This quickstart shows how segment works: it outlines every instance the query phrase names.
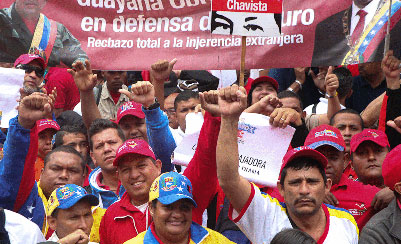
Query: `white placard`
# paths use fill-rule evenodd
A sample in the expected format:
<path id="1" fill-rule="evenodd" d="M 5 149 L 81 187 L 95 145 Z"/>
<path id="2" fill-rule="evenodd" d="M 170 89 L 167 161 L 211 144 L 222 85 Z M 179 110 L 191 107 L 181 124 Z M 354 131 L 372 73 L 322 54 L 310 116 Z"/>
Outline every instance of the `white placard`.
<path id="1" fill-rule="evenodd" d="M 250 113 L 243 113 L 240 118 L 238 132 L 239 166 L 240 175 L 244 177 L 250 181 L 261 185 L 273 187 L 277 186 L 277 181 L 282 162 L 282 159 L 287 151 L 295 131 L 294 127 L 288 126 L 284 129 L 276 127 L 272 127 L 269 122 L 269 117 L 260 114 Z M 178 165 L 187 166 L 195 152 L 201 126 L 199 118 L 192 116 L 187 116 L 187 132 L 191 131 L 191 133 L 186 134 L 181 142 L 174 151 L 173 163 Z"/>
<path id="2" fill-rule="evenodd" d="M 252 182 L 265 186 L 274 187 L 277 185 L 277 181 L 282 163 L 282 159 L 287 151 L 295 130 L 292 126 L 288 126 L 284 129 L 271 126 L 269 122 L 269 117 L 260 114 L 252 113 L 243 113 L 240 118 L 238 132 L 239 164 L 239 169 L 240 175 Z"/>
<path id="3" fill-rule="evenodd" d="M 184 137 L 180 143 L 176 148 L 173 153 L 172 158 L 172 163 L 179 165 L 186 166 L 188 165 L 194 154 L 196 149 L 199 136 L 204 120 L 202 113 L 189 113 L 186 117 L 186 131 Z"/>
<path id="4" fill-rule="evenodd" d="M 4 68 L 0 68 L 0 111 L 2 112 L 1 123 L 2 128 L 9 128 L 9 120 L 17 115 L 17 111 L 15 108 L 18 104 L 16 100 L 20 97 L 19 89 L 23 86 L 24 76 L 25 73 L 24 70 L 18 69 Z"/>

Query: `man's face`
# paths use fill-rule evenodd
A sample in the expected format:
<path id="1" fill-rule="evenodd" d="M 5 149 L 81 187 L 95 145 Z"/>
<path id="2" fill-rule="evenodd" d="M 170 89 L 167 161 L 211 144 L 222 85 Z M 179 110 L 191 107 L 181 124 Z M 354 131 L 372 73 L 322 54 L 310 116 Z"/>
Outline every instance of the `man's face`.
<path id="1" fill-rule="evenodd" d="M 126 115 L 119 121 L 119 125 L 123 132 L 126 139 L 142 139 L 148 142 L 146 125 L 144 117 L 143 119 L 142 119 L 132 115 Z"/>
<path id="2" fill-rule="evenodd" d="M 280 101 L 281 101 L 283 105 L 282 107 L 285 108 L 291 108 L 297 111 L 301 116 L 301 117 L 305 117 L 305 114 L 302 109 L 300 102 L 297 98 L 291 97 L 284 97 L 286 98 L 281 98 Z"/>
<path id="3" fill-rule="evenodd" d="M 361 132 L 362 132 L 362 128 L 361 121 L 358 115 L 349 113 L 340 113 L 335 116 L 333 126 L 340 130 L 346 146 L 345 152 L 348 153 L 350 152 L 350 143 L 352 136 Z"/>
<path id="4" fill-rule="evenodd" d="M 289 211 L 297 217 L 312 216 L 318 212 L 325 197 L 325 194 L 328 193 L 331 187 L 331 181 L 328 181 L 326 185 L 325 185 L 323 177 L 320 173 L 318 168 L 314 167 L 306 169 L 296 170 L 288 168 L 284 182 L 284 186 L 278 185 L 279 190 L 284 199 Z"/>
<path id="5" fill-rule="evenodd" d="M 52 150 L 52 140 L 53 136 L 56 132 L 56 130 L 49 128 L 38 133 L 38 156 L 43 159 L 44 159 L 47 154 Z"/>
<path id="6" fill-rule="evenodd" d="M 154 164 L 152 160 L 148 157 L 132 154 L 128 154 L 121 159 L 118 168 L 118 176 L 122 184 L 128 193 L 135 205 L 141 205 L 149 201 L 149 191 L 150 187 L 155 179 L 160 175 L 161 171 L 161 163 L 158 159 Z"/>
<path id="7" fill-rule="evenodd" d="M 108 128 L 92 136 L 92 140 L 93 146 L 92 150 L 90 154 L 93 160 L 95 165 L 101 167 L 102 171 L 115 172 L 116 168 L 113 164 L 118 148 L 123 144 L 123 140 L 119 137 L 116 129 L 112 128 Z"/>
<path id="8" fill-rule="evenodd" d="M 175 93 L 171 94 L 165 99 L 164 104 L 164 108 L 166 113 L 168 117 L 169 122 L 169 126 L 174 129 L 177 129 L 179 125 L 178 124 L 176 113 L 174 109 L 174 101 L 177 96 L 180 93 Z"/>
<path id="9" fill-rule="evenodd" d="M 188 234 L 192 221 L 192 210 L 194 206 L 188 199 L 182 199 L 168 205 L 161 204 L 158 200 L 155 209 L 150 203 L 150 210 L 153 220 L 155 227 L 156 232 L 165 239 L 177 240 L 186 238 Z"/>
<path id="10" fill-rule="evenodd" d="M 352 164 L 357 175 L 360 182 L 367 184 L 374 182 L 380 182 L 382 178 L 382 164 L 388 152 L 388 147 L 383 147 L 371 141 L 363 141 L 358 147 L 354 153 L 352 153 Z"/>
<path id="11" fill-rule="evenodd" d="M 361 76 L 365 78 L 368 78 L 372 76 L 376 76 L 382 72 L 381 66 L 381 62 L 372 62 L 368 63 L 362 63 L 358 65 L 358 69 Z"/>
<path id="12" fill-rule="evenodd" d="M 264 97 L 268 95 L 273 94 L 277 96 L 277 92 L 272 85 L 268 82 L 259 82 L 255 87 L 255 88 L 252 93 L 252 104 L 254 104 L 259 101 Z"/>
<path id="13" fill-rule="evenodd" d="M 25 71 L 23 86 L 26 91 L 31 94 L 31 93 L 36 92 L 40 90 L 39 86 L 40 86 L 44 79 L 42 73 L 43 73 L 43 69 L 41 65 L 38 60 L 34 60 L 29 63 L 23 66 L 28 68 L 27 69 Z M 41 72 L 37 72 L 33 69 L 40 70 L 41 70 Z M 31 68 L 28 67 L 33 67 Z"/>
<path id="14" fill-rule="evenodd" d="M 56 152 L 51 155 L 49 160 L 42 171 L 40 179 L 40 186 L 47 197 L 57 188 L 64 185 L 69 184 L 74 184 L 82 186 L 84 179 L 84 171 L 81 164 L 81 158 L 74 154 L 63 152 Z"/>
<path id="15" fill-rule="evenodd" d="M 327 159 L 328 160 L 328 164 L 326 170 L 326 177 L 332 180 L 332 184 L 334 185 L 339 183 L 344 169 L 344 152 L 342 152 L 331 146 L 327 145 L 323 145 L 315 149 L 324 155 Z"/>
<path id="16" fill-rule="evenodd" d="M 89 144 L 87 139 L 84 134 L 80 133 L 68 133 L 63 136 L 63 145 L 67 145 L 72 147 L 80 153 L 84 159 L 85 163 L 86 161 L 88 156 L 89 148 Z"/>
<path id="17" fill-rule="evenodd" d="M 30 16 L 39 16 L 39 15 L 41 11 L 45 6 L 47 1 L 45 0 L 16 0 L 16 9 L 19 14 L 23 17 Z"/>
<path id="18" fill-rule="evenodd" d="M 125 71 L 104 71 L 102 73 L 107 82 L 107 86 L 108 90 L 113 92 L 115 93 L 119 92 L 117 91 L 122 88 L 122 85 L 126 83 L 127 79 L 127 72 Z"/>
<path id="19" fill-rule="evenodd" d="M 189 100 L 185 101 L 181 101 L 178 103 L 177 104 L 177 108 L 176 113 L 177 119 L 179 126 L 183 132 L 185 132 L 186 126 L 186 115 L 191 112 L 194 112 L 197 105 L 200 104 L 200 100 L 195 98 L 190 98 Z"/>
<path id="20" fill-rule="evenodd" d="M 85 200 L 81 200 L 71 207 L 67 209 L 58 209 L 56 217 L 48 217 L 48 221 L 51 228 L 56 232 L 57 236 L 61 239 L 72 233 L 78 229 L 80 229 L 89 236 L 91 231 L 94 220 L 92 215 L 91 206 L 89 202 Z"/>

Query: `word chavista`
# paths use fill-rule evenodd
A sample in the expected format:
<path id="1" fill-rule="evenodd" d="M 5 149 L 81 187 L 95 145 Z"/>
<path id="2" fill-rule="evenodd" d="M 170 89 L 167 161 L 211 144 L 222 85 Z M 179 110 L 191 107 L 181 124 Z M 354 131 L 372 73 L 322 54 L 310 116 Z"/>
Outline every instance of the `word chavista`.
<path id="1" fill-rule="evenodd" d="M 265 2 L 260 1 L 258 2 L 253 2 L 253 0 L 250 1 L 252 2 L 243 2 L 235 0 L 228 0 L 227 3 L 227 9 L 235 11 L 235 10 L 240 11 L 253 11 L 266 12 L 268 9 L 268 4 Z"/>

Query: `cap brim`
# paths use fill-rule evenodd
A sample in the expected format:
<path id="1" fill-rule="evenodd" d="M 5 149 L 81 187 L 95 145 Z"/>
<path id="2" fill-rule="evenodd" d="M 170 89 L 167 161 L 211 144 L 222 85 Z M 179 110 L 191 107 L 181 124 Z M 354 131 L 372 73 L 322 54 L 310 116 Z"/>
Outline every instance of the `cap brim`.
<path id="1" fill-rule="evenodd" d="M 309 145 L 306 145 L 309 147 L 313 149 L 315 149 L 319 147 L 324 145 L 328 145 L 333 147 L 340 151 L 344 151 L 344 147 L 334 142 L 330 141 L 320 141 L 313 143 Z"/>
<path id="2" fill-rule="evenodd" d="M 171 204 L 179 200 L 184 199 L 189 199 L 193 204 L 196 209 L 197 205 L 195 201 L 190 197 L 186 195 L 182 194 L 173 194 L 175 195 L 166 196 L 157 198 L 157 200 L 161 202 L 162 204 L 167 205 Z"/>
<path id="3" fill-rule="evenodd" d="M 72 198 L 72 199 L 57 207 L 57 208 L 62 209 L 67 209 L 73 206 L 79 201 L 83 200 L 87 200 L 90 204 L 92 206 L 97 206 L 99 203 L 99 199 L 95 196 L 91 194 L 87 194 L 77 198 Z"/>
<path id="4" fill-rule="evenodd" d="M 354 152 L 355 152 L 358 147 L 364 142 L 369 141 L 373 142 L 378 145 L 382 147 L 385 147 L 389 145 L 384 141 L 378 141 L 373 138 L 369 137 L 366 137 L 362 139 L 358 144 L 354 145 L 354 146 L 351 151 Z"/>

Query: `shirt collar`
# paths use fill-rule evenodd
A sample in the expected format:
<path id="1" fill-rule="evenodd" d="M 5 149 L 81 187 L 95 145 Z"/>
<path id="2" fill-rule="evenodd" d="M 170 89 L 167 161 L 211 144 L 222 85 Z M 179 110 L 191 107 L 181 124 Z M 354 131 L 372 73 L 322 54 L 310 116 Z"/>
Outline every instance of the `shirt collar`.
<path id="1" fill-rule="evenodd" d="M 375 15 L 374 14 L 378 7 L 380 0 L 372 0 L 370 3 L 363 8 L 361 8 L 369 14 Z M 356 16 L 358 11 L 361 10 L 353 1 L 352 4 L 352 17 L 354 17 Z"/>
<path id="2" fill-rule="evenodd" d="M 347 181 L 349 180 L 345 174 L 343 173 L 341 177 L 339 182 L 336 185 L 332 185 L 331 190 L 332 190 L 342 187 L 347 187 Z"/>

